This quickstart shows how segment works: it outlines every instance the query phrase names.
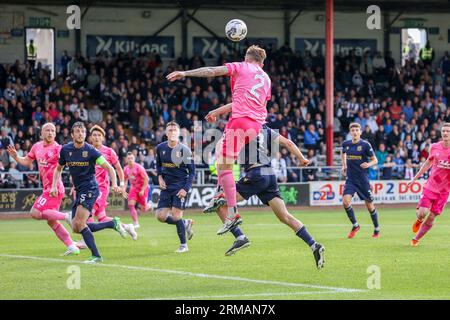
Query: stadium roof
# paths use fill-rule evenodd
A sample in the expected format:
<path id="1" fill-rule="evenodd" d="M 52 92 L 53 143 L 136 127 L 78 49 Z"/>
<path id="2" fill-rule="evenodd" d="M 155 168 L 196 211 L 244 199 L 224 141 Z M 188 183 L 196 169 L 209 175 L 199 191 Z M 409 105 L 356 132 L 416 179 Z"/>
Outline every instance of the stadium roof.
<path id="1" fill-rule="evenodd" d="M 188 8 L 194 8 L 205 9 L 209 8 L 218 9 L 242 9 L 265 10 L 282 9 L 325 10 L 325 0 L 129 0 L 125 1 L 121 0 L 81 0 L 77 1 L 57 0 L 41 0 L 38 5 L 70 5 L 78 2 L 82 6 L 92 6 L 158 8 L 175 8 L 180 7 L 184 4 Z M 335 11 L 349 11 L 364 10 L 370 5 L 376 4 L 380 6 L 382 10 L 402 12 L 450 12 L 450 0 L 356 0 L 334 0 Z M 33 0 L 3 0 L 2 3 L 33 5 L 38 4 Z"/>

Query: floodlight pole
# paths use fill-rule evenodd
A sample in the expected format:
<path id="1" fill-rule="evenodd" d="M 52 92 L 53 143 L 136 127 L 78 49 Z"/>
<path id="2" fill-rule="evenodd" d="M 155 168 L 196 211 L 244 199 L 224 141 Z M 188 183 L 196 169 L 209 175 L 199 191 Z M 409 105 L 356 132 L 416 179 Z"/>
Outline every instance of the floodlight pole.
<path id="1" fill-rule="evenodd" d="M 326 24 L 325 47 L 325 92 L 326 114 L 326 160 L 327 166 L 333 166 L 334 142 L 333 130 L 334 108 L 334 59 L 333 44 L 334 40 L 333 19 L 333 0 L 326 0 Z"/>

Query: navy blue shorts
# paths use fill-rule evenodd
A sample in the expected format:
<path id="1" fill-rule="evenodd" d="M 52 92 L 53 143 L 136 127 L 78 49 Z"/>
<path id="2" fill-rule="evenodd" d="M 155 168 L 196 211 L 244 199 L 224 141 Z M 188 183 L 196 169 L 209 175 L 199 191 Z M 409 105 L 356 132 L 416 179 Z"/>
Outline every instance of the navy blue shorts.
<path id="1" fill-rule="evenodd" d="M 88 210 L 91 214 L 92 216 L 92 211 L 97 199 L 99 196 L 99 189 L 97 188 L 93 188 L 91 189 L 83 190 L 78 192 L 77 190 L 76 194 L 76 198 L 73 204 L 72 209 L 72 220 L 75 216 L 77 207 L 81 205 Z"/>
<path id="2" fill-rule="evenodd" d="M 177 194 L 182 188 L 178 189 L 171 189 L 161 190 L 157 207 L 157 209 L 167 208 L 171 208 L 174 207 L 183 210 L 185 209 L 185 205 L 187 200 L 187 195 L 185 198 L 181 198 L 181 200 L 177 195 Z"/>
<path id="3" fill-rule="evenodd" d="M 359 198 L 364 201 L 373 202 L 374 200 L 372 192 L 369 183 L 356 184 L 347 180 L 344 186 L 343 195 L 349 195 L 354 196 L 355 193 L 357 193 Z"/>
<path id="4" fill-rule="evenodd" d="M 251 169 L 237 182 L 236 187 L 238 193 L 246 200 L 255 195 L 260 199 L 263 204 L 268 205 L 269 201 L 277 197 L 282 199 L 275 174 L 263 174 L 262 170 L 266 170 L 269 168 L 263 167 L 260 167 Z"/>

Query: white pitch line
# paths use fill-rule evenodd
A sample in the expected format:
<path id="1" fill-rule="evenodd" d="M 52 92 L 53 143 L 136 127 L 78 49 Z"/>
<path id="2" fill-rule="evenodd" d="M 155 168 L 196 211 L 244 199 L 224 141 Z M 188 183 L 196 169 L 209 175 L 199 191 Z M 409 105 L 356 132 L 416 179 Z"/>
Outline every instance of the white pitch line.
<path id="1" fill-rule="evenodd" d="M 139 299 L 142 300 L 186 300 L 207 299 L 225 299 L 229 298 L 250 297 L 278 296 L 301 295 L 327 294 L 335 294 L 339 292 L 333 291 L 304 291 L 302 292 L 286 292 L 264 293 L 238 294 L 222 295 L 213 295 L 195 296 L 173 297 L 149 298 Z"/>
<path id="2" fill-rule="evenodd" d="M 330 290 L 334 292 L 361 292 L 366 290 L 358 289 L 337 287 L 318 285 L 314 285 L 298 283 L 264 280 L 255 279 L 230 276 L 215 275 L 211 274 L 195 273 L 184 271 L 146 267 L 99 263 L 91 266 L 100 267 L 106 267 L 126 269 L 130 270 L 147 271 L 164 273 L 195 277 L 205 278 L 226 280 L 244 282 L 291 287 L 300 287 L 316 289 Z M 85 264 L 81 261 L 67 260 L 52 258 L 29 256 L 5 254 L 0 254 L 0 257 L 18 259 L 24 259 L 40 261 L 45 261 L 70 264 Z"/>

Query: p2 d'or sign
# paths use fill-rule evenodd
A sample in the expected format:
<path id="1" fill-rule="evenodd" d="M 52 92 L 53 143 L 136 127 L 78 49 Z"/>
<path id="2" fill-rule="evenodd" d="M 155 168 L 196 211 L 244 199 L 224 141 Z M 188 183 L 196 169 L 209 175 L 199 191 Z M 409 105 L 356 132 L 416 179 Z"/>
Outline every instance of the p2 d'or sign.
<path id="1" fill-rule="evenodd" d="M 155 52 L 161 56 L 161 58 L 174 58 L 174 37 L 170 36 L 158 36 L 154 37 L 150 36 L 127 36 L 105 35 L 87 35 L 86 42 L 86 52 L 87 56 L 93 57 L 99 53 L 105 52 L 109 55 L 116 55 L 120 53 L 125 53 L 132 52 L 136 54 Z"/>
<path id="2" fill-rule="evenodd" d="M 354 49 L 357 55 L 362 56 L 365 51 L 369 50 L 374 54 L 377 50 L 377 40 L 371 39 L 334 39 L 334 51 L 336 55 L 342 54 L 347 56 L 350 50 Z M 320 38 L 295 38 L 295 49 L 300 51 L 303 53 L 309 50 L 314 57 L 320 52 L 325 57 L 325 43 L 324 39 Z"/>
<path id="3" fill-rule="evenodd" d="M 414 183 L 410 186 L 407 185 L 409 181 L 403 180 L 384 181 L 381 180 L 377 181 L 371 181 L 371 190 L 374 197 L 374 203 L 382 204 L 383 203 L 414 203 L 418 202 L 424 186 L 425 181 L 421 180 Z M 322 182 L 310 182 L 310 206 L 342 205 L 342 200 L 345 181 L 326 181 Z M 362 204 L 364 203 L 355 193 L 354 202 L 356 204 Z"/>

